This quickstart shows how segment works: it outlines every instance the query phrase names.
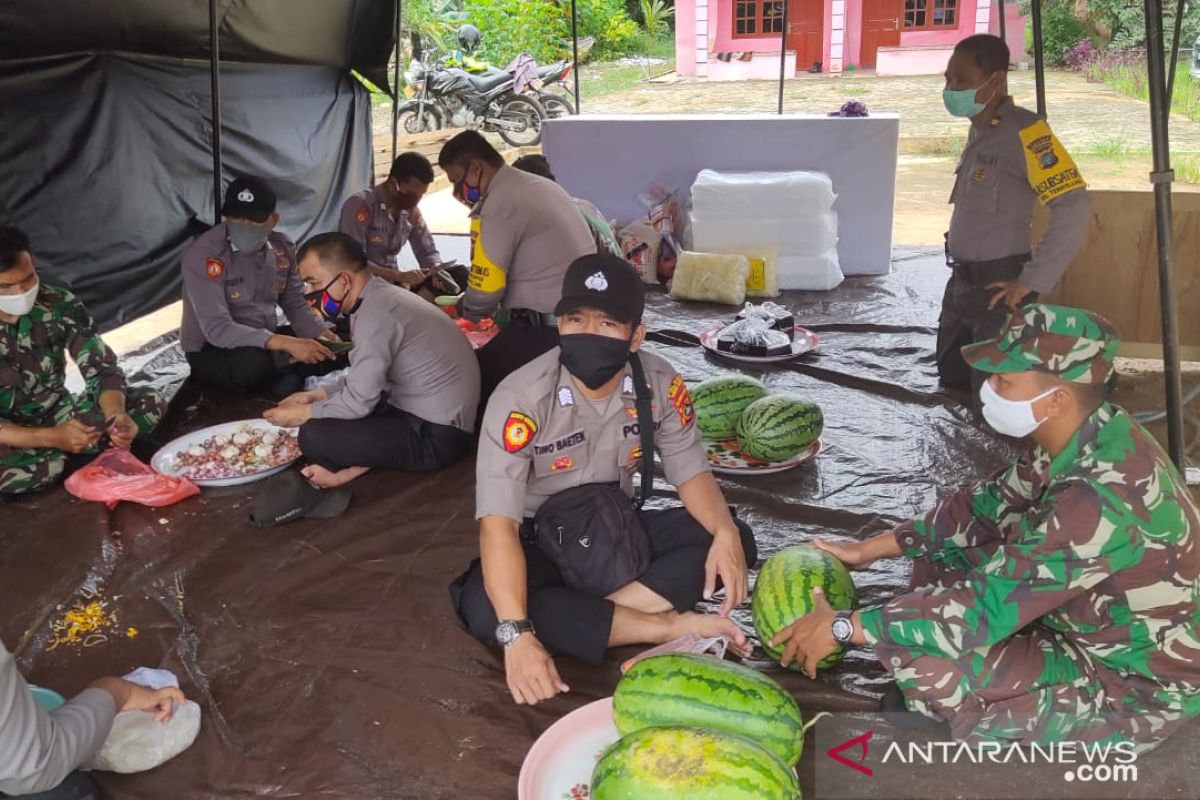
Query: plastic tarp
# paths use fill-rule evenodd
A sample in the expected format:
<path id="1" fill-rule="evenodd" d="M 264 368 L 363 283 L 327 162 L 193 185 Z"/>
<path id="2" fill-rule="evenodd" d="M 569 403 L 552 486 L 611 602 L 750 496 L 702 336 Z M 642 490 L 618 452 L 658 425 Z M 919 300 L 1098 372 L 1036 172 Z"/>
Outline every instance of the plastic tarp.
<path id="1" fill-rule="evenodd" d="M 621 663 L 640 648 L 618 648 L 595 668 L 563 657 L 556 662 L 571 693 L 532 708 L 514 705 L 505 687 L 502 656 L 477 644 L 456 622 L 445 587 L 479 551 L 474 508 L 474 457 L 434 474 L 370 473 L 352 484 L 353 500 L 342 517 L 257 530 L 248 523 L 254 486 L 210 491 L 167 509 L 82 503 L 59 489 L 0 508 L 0 636 L 33 681 L 69 696 L 103 673 L 119 675 L 140 664 L 171 669 L 205 713 L 200 736 L 190 750 L 152 773 L 125 776 L 97 773 L 96 778 L 115 800 L 277 797 L 446 800 L 467 797 L 512 800 L 522 759 L 536 738 L 563 714 L 613 692 Z M 762 556 L 818 536 L 862 538 L 929 507 L 941 494 L 1006 464 L 1015 452 L 952 399 L 938 392 L 933 356 L 937 310 L 947 274 L 941 252 L 903 253 L 888 277 L 852 277 L 831 293 L 786 293 L 778 300 L 821 336 L 820 349 L 793 364 L 747 369 L 713 357 L 688 342 L 670 347 L 657 335 L 647 346 L 670 359 L 690 383 L 718 374 L 743 372 L 817 400 L 826 412 L 824 450 L 815 461 L 779 475 L 719 478 L 728 499 L 756 532 Z M 854 648 L 838 666 L 812 680 L 781 670 L 758 650 L 748 663 L 780 680 L 806 712 L 874 710 L 885 675 L 868 649 Z M 168 436 L 260 412 L 267 404 L 202 393 L 185 386 L 164 425 Z M 84 596 L 102 596 L 118 617 L 112 633 L 92 646 L 50 646 L 52 623 Z M 1139 790 L 1158 785 L 1161 797 L 1193 796 L 1182 769 L 1196 770 L 1200 757 L 1181 737 L 1139 761 Z M 697 334 L 733 318 L 735 308 L 677 302 L 657 291 L 648 298 L 648 327 Z M 862 605 L 874 604 L 906 587 L 908 566 L 888 559 L 854 575 Z M 169 389 L 183 373 L 177 347 L 162 341 L 125 361 Z M 805 797 L 813 797 L 813 760 L 825 756 L 809 743 L 799 767 Z M 734 614 L 748 632 L 752 627 L 747 605 Z M 675 499 L 660 481 L 656 505 Z"/>
<path id="2" fill-rule="evenodd" d="M 0 60 L 0 220 L 21 226 L 29 235 L 44 278 L 74 290 L 106 329 L 179 299 L 180 257 L 188 243 L 213 223 L 210 75 L 207 62 L 112 54 L 82 54 L 25 61 Z M 343 67 L 222 63 L 222 152 L 225 183 L 238 173 L 256 173 L 271 181 L 280 200 L 281 229 L 295 240 L 335 227 L 343 199 L 371 183 L 370 99 L 366 90 Z M 8 39 L 9 2 L 0 16 L 0 42 Z M 54 19 L 73 26 L 72 15 L 55 13 Z"/>
<path id="3" fill-rule="evenodd" d="M 380 86 L 388 86 L 386 68 L 392 49 L 396 2 L 390 0 L 216 0 L 221 62 L 237 62 L 327 66 L 345 70 L 354 68 Z M 76 53 L 115 52 L 203 60 L 209 59 L 210 9 L 208 0 L 109 0 L 57 0 L 39 5 L 25 0 L 0 0 L 0 60 L 21 60 Z"/>

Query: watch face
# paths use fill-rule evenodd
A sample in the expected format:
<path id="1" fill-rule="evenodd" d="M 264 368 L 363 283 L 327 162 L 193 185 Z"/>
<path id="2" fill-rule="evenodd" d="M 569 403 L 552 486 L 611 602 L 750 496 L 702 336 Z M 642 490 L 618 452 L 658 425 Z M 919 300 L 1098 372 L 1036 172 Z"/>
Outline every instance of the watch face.
<path id="1" fill-rule="evenodd" d="M 839 642 L 845 642 L 849 641 L 853 634 L 853 626 L 851 622 L 843 618 L 836 618 L 832 624 L 832 630 L 834 638 Z"/>
<path id="2" fill-rule="evenodd" d="M 519 634 L 519 630 L 515 624 L 511 622 L 504 622 L 499 625 L 496 630 L 496 637 L 499 644 L 503 646 L 507 646 L 513 642 Z"/>

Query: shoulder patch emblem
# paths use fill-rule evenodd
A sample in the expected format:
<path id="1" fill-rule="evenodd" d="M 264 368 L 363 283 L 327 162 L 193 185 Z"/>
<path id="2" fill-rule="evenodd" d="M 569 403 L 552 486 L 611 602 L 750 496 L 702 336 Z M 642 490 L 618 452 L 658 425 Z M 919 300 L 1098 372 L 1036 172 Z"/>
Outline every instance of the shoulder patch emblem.
<path id="1" fill-rule="evenodd" d="M 515 453 L 525 448 L 532 440 L 537 430 L 537 426 L 533 419 L 524 413 L 513 411 L 509 415 L 505 423 L 503 433 L 503 442 L 506 452 Z"/>
<path id="2" fill-rule="evenodd" d="M 558 400 L 560 407 L 567 407 L 575 405 L 575 400 L 572 389 L 564 386 L 559 388 L 558 393 Z"/>
<path id="3" fill-rule="evenodd" d="M 225 271 L 225 266 L 219 259 L 207 259 L 205 266 L 206 275 L 211 279 L 216 279 L 222 276 Z"/>
<path id="4" fill-rule="evenodd" d="M 671 382 L 668 392 L 668 398 L 678 414 L 682 425 L 686 428 L 694 422 L 694 409 L 690 395 L 682 376 L 677 374 Z"/>
<path id="5" fill-rule="evenodd" d="M 1025 151 L 1027 176 L 1030 185 L 1043 205 L 1063 195 L 1086 186 L 1074 161 L 1062 146 L 1044 120 L 1040 120 L 1021 130 L 1019 135 Z"/>
<path id="6" fill-rule="evenodd" d="M 356 211 L 355 216 L 356 221 L 361 224 L 365 224 L 370 221 L 371 217 L 370 212 L 366 206 L 362 206 Z"/>

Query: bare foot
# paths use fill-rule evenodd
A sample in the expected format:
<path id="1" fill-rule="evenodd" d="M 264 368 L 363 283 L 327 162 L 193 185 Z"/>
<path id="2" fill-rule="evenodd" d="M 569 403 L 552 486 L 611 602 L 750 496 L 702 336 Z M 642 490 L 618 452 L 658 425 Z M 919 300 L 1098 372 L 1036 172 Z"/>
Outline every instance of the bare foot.
<path id="1" fill-rule="evenodd" d="M 747 656 L 753 651 L 746 635 L 737 624 L 728 618 L 710 614 L 687 612 L 676 616 L 671 639 L 688 634 L 692 634 L 702 638 L 710 638 L 720 636 L 726 637 L 729 641 L 729 649 L 741 658 Z"/>
<path id="2" fill-rule="evenodd" d="M 301 470 L 302 474 L 313 484 L 321 488 L 333 488 L 341 486 L 368 472 L 370 468 L 364 467 L 351 467 L 334 472 L 315 464 L 310 464 Z"/>

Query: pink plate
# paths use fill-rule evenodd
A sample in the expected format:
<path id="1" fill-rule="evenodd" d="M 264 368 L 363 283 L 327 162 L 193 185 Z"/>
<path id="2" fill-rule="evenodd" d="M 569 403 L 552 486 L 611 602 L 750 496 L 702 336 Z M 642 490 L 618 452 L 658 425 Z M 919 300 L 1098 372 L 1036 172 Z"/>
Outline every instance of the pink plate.
<path id="1" fill-rule="evenodd" d="M 518 786 L 518 800 L 585 800 L 590 797 L 590 783 L 592 772 L 603 751 L 620 738 L 612 719 L 612 697 L 590 703 L 571 712 L 557 721 L 541 735 L 528 752 L 521 769 Z"/>
<path id="2" fill-rule="evenodd" d="M 819 336 L 814 332 L 799 326 L 793 328 L 792 352 L 769 356 L 751 356 L 732 353 L 718 349 L 717 344 L 717 339 L 726 326 L 722 326 L 700 334 L 699 339 L 702 346 L 707 350 L 717 356 L 740 362 L 754 364 L 765 364 L 785 362 L 799 357 L 817 348 L 819 344 Z"/>

